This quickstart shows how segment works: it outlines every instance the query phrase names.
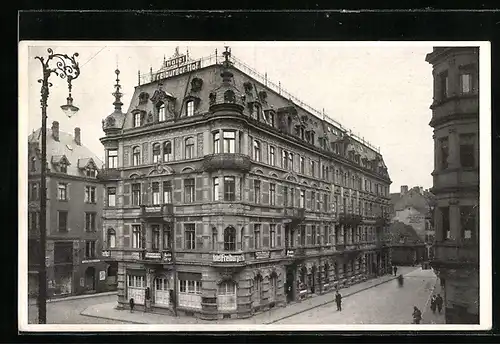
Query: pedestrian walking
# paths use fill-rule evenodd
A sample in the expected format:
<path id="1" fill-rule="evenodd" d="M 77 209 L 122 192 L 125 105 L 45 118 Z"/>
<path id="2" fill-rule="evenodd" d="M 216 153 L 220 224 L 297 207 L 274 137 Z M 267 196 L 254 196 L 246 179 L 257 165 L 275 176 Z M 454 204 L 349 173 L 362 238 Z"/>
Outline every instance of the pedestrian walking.
<path id="1" fill-rule="evenodd" d="M 342 304 L 342 297 L 338 290 L 337 289 L 335 296 L 335 300 L 337 307 L 337 311 L 341 311 L 342 309 L 341 302 Z"/>
<path id="2" fill-rule="evenodd" d="M 412 313 L 413 319 L 413 323 L 418 324 L 420 324 L 420 322 L 422 318 L 422 314 L 420 310 L 415 306 L 414 305 L 413 315 Z"/>
<path id="3" fill-rule="evenodd" d="M 397 266 L 393 266 L 394 277 L 395 276 L 397 275 Z"/>
<path id="4" fill-rule="evenodd" d="M 130 308 L 130 312 L 133 313 L 133 308 L 134 310 L 135 303 L 133 298 L 130 298 L 129 302 Z"/>
<path id="5" fill-rule="evenodd" d="M 437 294 L 436 301 L 436 305 L 439 313 L 441 313 L 442 308 L 443 304 L 443 299 L 440 294 Z"/>
<path id="6" fill-rule="evenodd" d="M 436 301 L 436 295 L 432 295 L 430 302 L 430 307 L 433 313 L 437 312 L 436 311 L 436 306 L 437 308 Z"/>

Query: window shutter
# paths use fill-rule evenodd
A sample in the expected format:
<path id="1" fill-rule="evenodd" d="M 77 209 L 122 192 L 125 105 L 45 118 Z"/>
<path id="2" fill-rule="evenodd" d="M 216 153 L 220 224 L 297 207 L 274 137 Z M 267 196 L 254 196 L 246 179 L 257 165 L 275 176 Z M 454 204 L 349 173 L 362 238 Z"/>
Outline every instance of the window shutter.
<path id="1" fill-rule="evenodd" d="M 270 228 L 268 223 L 265 223 L 261 225 L 262 231 L 262 244 L 263 248 L 268 248 L 270 243 L 269 236 L 270 230 L 269 230 Z"/>
<path id="2" fill-rule="evenodd" d="M 66 191 L 67 197 L 67 199 L 69 202 L 70 198 L 71 183 L 67 183 L 66 185 L 67 185 Z"/>
<path id="3" fill-rule="evenodd" d="M 130 240 L 130 236 L 124 236 L 124 242 L 123 244 L 124 248 L 129 248 L 131 245 Z"/>
<path id="4" fill-rule="evenodd" d="M 140 204 L 148 204 L 152 203 L 151 201 L 150 203 L 151 183 L 146 181 L 141 183 L 141 200 Z"/>
<path id="5" fill-rule="evenodd" d="M 276 229 L 276 247 L 281 247 L 281 238 L 282 226 L 281 224 L 277 224 Z"/>
<path id="6" fill-rule="evenodd" d="M 173 142 L 174 142 L 173 152 L 175 155 L 175 160 L 182 160 L 183 158 L 183 150 L 181 138 L 175 138 Z"/>
<path id="7" fill-rule="evenodd" d="M 148 145 L 149 147 L 148 143 L 143 143 L 142 152 L 141 151 L 142 156 L 142 160 L 143 164 L 148 164 L 149 158 L 149 154 Z"/>
<path id="8" fill-rule="evenodd" d="M 199 250 L 203 249 L 203 236 L 202 238 L 203 232 L 203 223 L 196 223 L 195 226 L 196 244 L 196 249 Z"/>
<path id="9" fill-rule="evenodd" d="M 306 241 L 308 245 L 312 245 L 312 229 L 310 225 L 306 225 L 306 233 L 307 241 Z"/>
<path id="10" fill-rule="evenodd" d="M 311 209 L 311 192 L 310 190 L 306 190 L 305 193 L 305 208 L 307 209 Z"/>
<path id="11" fill-rule="evenodd" d="M 249 248 L 250 250 L 254 248 L 254 225 L 250 225 L 248 226 L 249 228 Z"/>
<path id="12" fill-rule="evenodd" d="M 181 203 L 183 202 L 182 197 L 182 193 L 183 181 L 180 179 L 175 179 L 174 178 L 172 187 L 173 189 L 173 202 L 176 203 Z"/>
<path id="13" fill-rule="evenodd" d="M 195 201 L 202 201 L 203 199 L 203 194 L 202 196 L 203 188 L 203 177 L 197 177 L 195 181 Z"/>
<path id="14" fill-rule="evenodd" d="M 124 184 L 123 189 L 123 202 L 124 206 L 129 206 L 130 204 L 130 196 L 131 188 L 130 184 Z"/>
<path id="15" fill-rule="evenodd" d="M 262 182 L 261 183 L 262 203 L 265 204 L 269 204 L 269 183 L 268 181 L 264 181 Z"/>
<path id="16" fill-rule="evenodd" d="M 284 205 L 283 203 L 284 199 L 283 195 L 284 191 L 283 192 L 284 186 L 280 184 L 278 184 L 276 188 L 276 205 Z"/>
<path id="17" fill-rule="evenodd" d="M 252 179 L 248 179 L 248 193 L 249 191 L 248 201 L 253 202 L 255 202 L 254 195 L 254 180 Z"/>
<path id="18" fill-rule="evenodd" d="M 199 157 L 203 157 L 203 146 L 204 142 L 203 137 L 203 133 L 198 133 L 197 136 L 197 143 L 196 141 L 197 147 L 197 156 Z"/>

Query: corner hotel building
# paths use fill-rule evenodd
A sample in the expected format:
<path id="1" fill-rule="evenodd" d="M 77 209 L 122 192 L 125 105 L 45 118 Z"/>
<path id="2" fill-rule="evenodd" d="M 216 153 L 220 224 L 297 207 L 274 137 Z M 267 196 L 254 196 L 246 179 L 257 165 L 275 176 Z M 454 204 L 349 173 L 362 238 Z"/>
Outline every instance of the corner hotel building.
<path id="1" fill-rule="evenodd" d="M 177 52 L 158 72 L 140 75 L 127 111 L 123 113 L 118 69 L 116 73 L 115 110 L 101 122 L 105 136 L 100 139 L 106 151 L 106 165 L 100 175 L 107 194 L 103 213 L 104 259 L 118 262 L 118 308 L 128 308 L 130 298 L 134 299 L 137 310 L 183 314 L 208 319 L 249 317 L 258 312 L 357 283 L 390 272 L 391 261 L 387 235 L 390 179 L 382 157 L 375 148 L 350 133 L 339 124 L 292 97 L 238 60 L 227 49 L 221 56 L 213 55 L 196 61 Z"/>

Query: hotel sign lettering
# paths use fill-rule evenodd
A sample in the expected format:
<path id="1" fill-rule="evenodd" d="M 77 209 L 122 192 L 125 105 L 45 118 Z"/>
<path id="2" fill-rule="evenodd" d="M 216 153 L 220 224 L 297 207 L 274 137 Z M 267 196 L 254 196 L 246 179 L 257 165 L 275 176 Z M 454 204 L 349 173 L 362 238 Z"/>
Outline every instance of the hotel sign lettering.
<path id="1" fill-rule="evenodd" d="M 199 61 L 190 62 L 172 69 L 161 71 L 157 73 L 153 76 L 153 80 L 156 81 L 172 77 L 193 71 L 201 68 L 201 60 L 197 60 Z"/>
<path id="2" fill-rule="evenodd" d="M 228 263 L 236 263 L 243 262 L 245 261 L 244 256 L 243 254 L 214 254 L 213 257 L 213 262 Z"/>
<path id="3" fill-rule="evenodd" d="M 168 69 L 174 68 L 186 63 L 187 61 L 187 56 L 185 55 L 181 55 L 179 56 L 174 58 L 168 59 L 170 60 L 165 61 L 164 67 Z"/>

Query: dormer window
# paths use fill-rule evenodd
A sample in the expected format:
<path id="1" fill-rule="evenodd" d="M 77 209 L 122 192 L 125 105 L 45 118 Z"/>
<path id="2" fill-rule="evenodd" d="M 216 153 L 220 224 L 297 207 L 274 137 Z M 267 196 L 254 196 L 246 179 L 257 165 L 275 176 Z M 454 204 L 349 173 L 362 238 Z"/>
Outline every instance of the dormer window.
<path id="1" fill-rule="evenodd" d="M 300 137 L 303 141 L 305 138 L 305 132 L 303 127 L 300 127 Z"/>
<path id="2" fill-rule="evenodd" d="M 90 178 L 96 178 L 97 172 L 97 170 L 93 168 L 87 168 L 86 171 L 86 176 Z"/>
<path id="3" fill-rule="evenodd" d="M 275 125 L 275 116 L 274 112 L 270 111 L 269 114 L 268 119 L 269 117 L 269 123 L 273 128 Z"/>
<path id="4" fill-rule="evenodd" d="M 194 114 L 194 101 L 192 100 L 186 102 L 186 116 L 189 117 L 193 116 Z"/>
<path id="5" fill-rule="evenodd" d="M 141 114 L 142 113 L 138 112 L 134 114 L 134 127 L 140 127 L 141 125 Z"/>
<path id="6" fill-rule="evenodd" d="M 157 108 L 158 114 L 158 118 L 159 122 L 162 122 L 166 120 L 165 108 L 165 104 L 162 102 L 158 104 Z"/>
<path id="7" fill-rule="evenodd" d="M 65 163 L 61 163 L 60 166 L 60 172 L 63 173 L 67 173 L 67 165 Z"/>

